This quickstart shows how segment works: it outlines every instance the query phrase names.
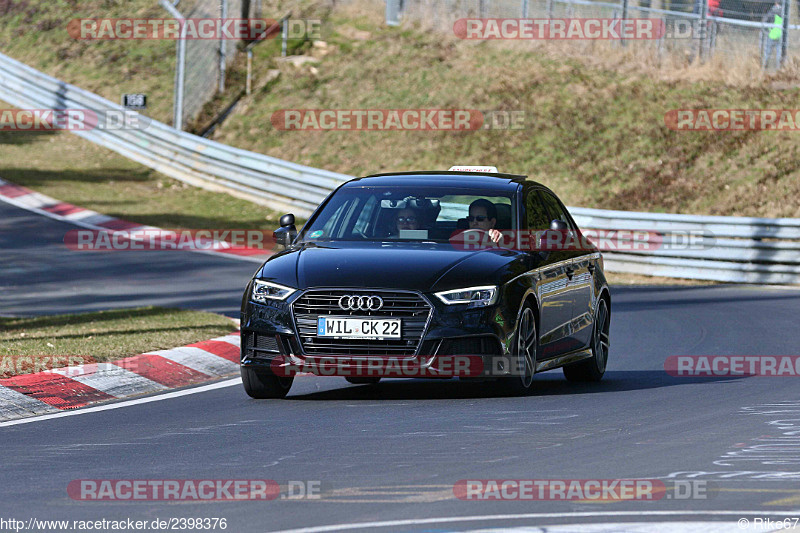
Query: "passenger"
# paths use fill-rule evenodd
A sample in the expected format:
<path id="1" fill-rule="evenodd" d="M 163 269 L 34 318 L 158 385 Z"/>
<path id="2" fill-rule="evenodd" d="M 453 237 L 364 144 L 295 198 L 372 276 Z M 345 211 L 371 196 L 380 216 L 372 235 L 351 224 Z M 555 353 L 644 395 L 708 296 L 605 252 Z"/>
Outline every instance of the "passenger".
<path id="1" fill-rule="evenodd" d="M 421 228 L 421 215 L 415 210 L 411 208 L 404 208 L 395 213 L 394 222 L 395 227 L 389 235 L 398 236 L 400 230 L 416 230 Z"/>

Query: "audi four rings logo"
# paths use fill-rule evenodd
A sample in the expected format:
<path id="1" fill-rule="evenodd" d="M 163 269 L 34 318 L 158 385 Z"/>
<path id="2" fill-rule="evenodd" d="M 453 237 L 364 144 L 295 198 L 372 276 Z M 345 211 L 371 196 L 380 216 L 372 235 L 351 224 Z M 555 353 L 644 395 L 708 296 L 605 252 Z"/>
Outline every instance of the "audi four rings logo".
<path id="1" fill-rule="evenodd" d="M 340 298 L 338 302 L 339 307 L 343 310 L 351 310 L 374 311 L 381 309 L 383 305 L 383 300 L 378 296 L 345 295 Z"/>

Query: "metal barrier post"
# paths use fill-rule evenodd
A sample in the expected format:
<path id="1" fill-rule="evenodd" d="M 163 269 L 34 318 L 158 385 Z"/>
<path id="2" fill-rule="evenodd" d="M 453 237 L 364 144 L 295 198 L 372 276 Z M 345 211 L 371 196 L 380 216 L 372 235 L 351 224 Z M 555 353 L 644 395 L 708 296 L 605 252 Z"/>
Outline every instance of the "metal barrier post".
<path id="1" fill-rule="evenodd" d="M 529 0 L 522 0 L 522 18 L 528 18 L 529 16 Z"/>
<path id="2" fill-rule="evenodd" d="M 399 26 L 399 0 L 386 0 L 385 15 L 385 21 L 388 26 Z"/>

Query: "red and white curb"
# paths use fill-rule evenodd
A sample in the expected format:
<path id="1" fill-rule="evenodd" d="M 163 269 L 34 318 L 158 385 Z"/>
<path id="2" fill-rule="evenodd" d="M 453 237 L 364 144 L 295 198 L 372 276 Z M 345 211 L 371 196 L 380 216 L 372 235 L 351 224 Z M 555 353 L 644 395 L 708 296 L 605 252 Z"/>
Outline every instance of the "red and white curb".
<path id="1" fill-rule="evenodd" d="M 197 384 L 238 374 L 240 355 L 240 337 L 238 331 L 232 334 L 174 349 L 154 351 L 109 362 L 62 368 L 0 379 L 0 421 L 52 413 L 81 407 L 100 402 L 159 392 L 174 388 Z"/>
<path id="2" fill-rule="evenodd" d="M 0 199 L 17 207 L 57 220 L 73 224 L 85 228 L 95 230 L 127 231 L 142 230 L 158 231 L 158 228 L 108 216 L 71 204 L 57 200 L 22 186 L 0 179 Z M 238 247 L 230 250 L 230 244 L 222 241 L 216 241 L 211 245 L 211 249 L 193 249 L 188 251 L 228 257 L 260 263 L 273 252 L 261 249 Z"/>

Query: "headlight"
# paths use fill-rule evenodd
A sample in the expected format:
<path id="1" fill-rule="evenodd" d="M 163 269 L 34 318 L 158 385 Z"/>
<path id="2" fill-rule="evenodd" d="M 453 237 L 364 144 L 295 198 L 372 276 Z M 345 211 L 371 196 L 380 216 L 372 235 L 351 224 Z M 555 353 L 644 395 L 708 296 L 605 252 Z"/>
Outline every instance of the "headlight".
<path id="1" fill-rule="evenodd" d="M 296 289 L 269 282 L 258 280 L 254 280 L 252 295 L 252 300 L 266 303 L 267 300 L 284 300 L 293 293 L 298 289 Z"/>
<path id="2" fill-rule="evenodd" d="M 480 307 L 492 305 L 497 302 L 498 290 L 497 286 L 482 286 L 439 292 L 434 294 L 443 302 L 448 305 L 459 304 L 469 304 L 468 307 Z"/>

